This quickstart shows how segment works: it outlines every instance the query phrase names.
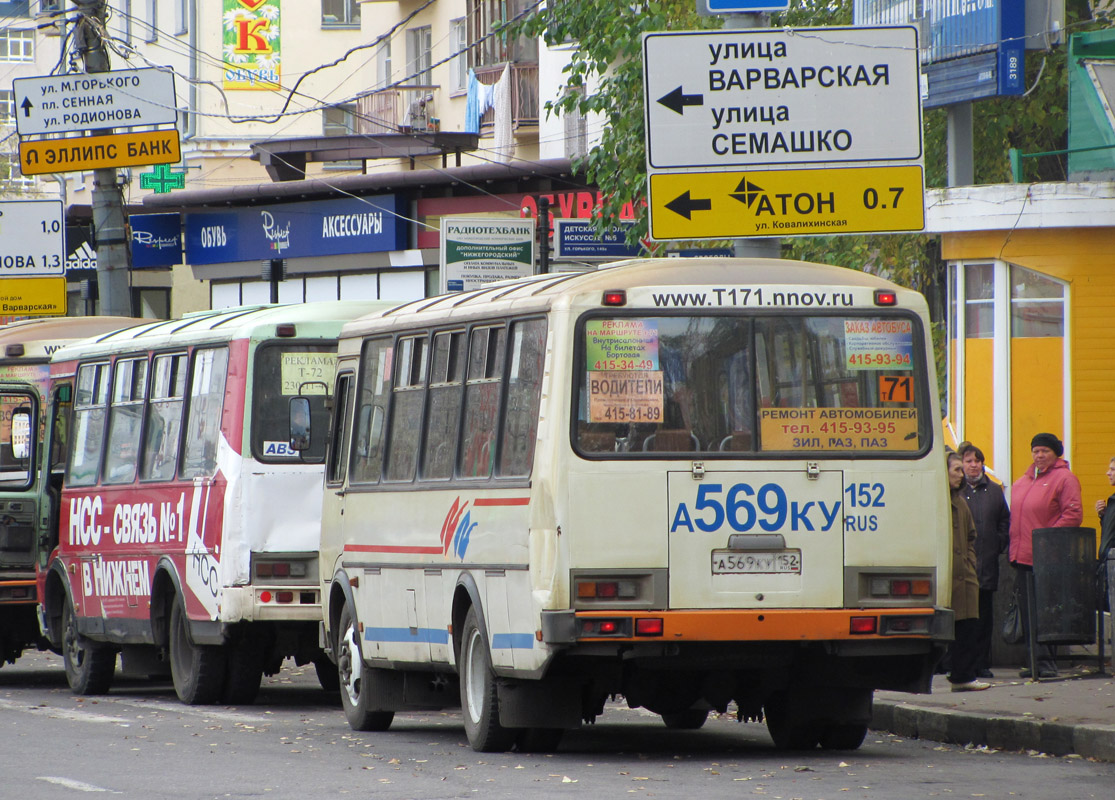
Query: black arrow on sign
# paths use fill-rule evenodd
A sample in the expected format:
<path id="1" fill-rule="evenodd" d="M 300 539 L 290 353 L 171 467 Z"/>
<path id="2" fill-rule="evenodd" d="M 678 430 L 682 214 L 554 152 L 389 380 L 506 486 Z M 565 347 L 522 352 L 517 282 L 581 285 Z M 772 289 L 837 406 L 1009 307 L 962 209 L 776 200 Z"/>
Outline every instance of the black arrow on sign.
<path id="1" fill-rule="evenodd" d="M 30 110 L 33 106 L 29 99 L 30 98 L 25 97 L 20 107 L 23 109 L 25 117 L 30 117 Z"/>
<path id="2" fill-rule="evenodd" d="M 711 210 L 712 204 L 711 199 L 691 199 L 689 190 L 665 205 L 666 208 L 690 220 L 692 211 L 707 210 Z"/>
<path id="3" fill-rule="evenodd" d="M 659 99 L 658 102 L 677 113 L 682 114 L 685 106 L 703 106 L 703 94 L 684 94 L 681 85 L 676 89 Z"/>

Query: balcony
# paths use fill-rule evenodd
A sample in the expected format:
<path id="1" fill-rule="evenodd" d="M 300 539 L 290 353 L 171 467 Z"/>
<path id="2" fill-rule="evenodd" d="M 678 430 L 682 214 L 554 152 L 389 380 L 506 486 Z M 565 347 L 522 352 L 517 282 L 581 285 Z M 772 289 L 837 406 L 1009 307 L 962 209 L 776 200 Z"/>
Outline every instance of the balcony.
<path id="1" fill-rule="evenodd" d="M 415 86 L 398 86 L 361 95 L 357 99 L 357 113 L 355 123 L 355 133 L 365 135 L 407 133 L 435 131 L 439 129 L 437 106 L 440 89 L 436 84 Z"/>
<path id="2" fill-rule="evenodd" d="M 539 122 L 539 103 L 538 64 L 511 62 L 511 76 L 512 129 L 517 130 L 524 127 L 537 126 Z M 498 64 L 489 66 L 475 67 L 474 71 L 479 82 L 486 85 L 493 85 L 498 82 L 504 71 L 506 64 Z M 494 124 L 494 108 L 489 108 L 481 117 L 480 134 L 491 134 Z"/>

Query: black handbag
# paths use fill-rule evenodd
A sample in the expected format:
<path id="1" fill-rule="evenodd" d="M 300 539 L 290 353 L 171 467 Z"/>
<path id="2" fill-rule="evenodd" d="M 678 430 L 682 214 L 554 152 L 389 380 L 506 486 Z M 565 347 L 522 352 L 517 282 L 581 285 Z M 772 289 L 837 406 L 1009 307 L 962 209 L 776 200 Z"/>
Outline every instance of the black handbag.
<path id="1" fill-rule="evenodd" d="M 1002 622 L 1001 633 L 1002 639 L 1008 644 L 1021 644 L 1025 638 L 1019 602 L 1020 600 L 1018 587 L 1016 583 Z"/>

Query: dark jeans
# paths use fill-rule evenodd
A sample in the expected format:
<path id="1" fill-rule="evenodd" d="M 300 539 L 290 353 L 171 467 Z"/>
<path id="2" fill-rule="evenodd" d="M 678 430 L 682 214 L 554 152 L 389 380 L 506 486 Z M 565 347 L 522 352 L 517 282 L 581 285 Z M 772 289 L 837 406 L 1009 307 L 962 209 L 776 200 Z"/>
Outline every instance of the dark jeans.
<path id="1" fill-rule="evenodd" d="M 1111 628 L 1111 654 L 1113 659 L 1115 659 L 1115 552 L 1110 553 L 1106 562 L 1109 617 Z"/>
<path id="2" fill-rule="evenodd" d="M 1015 563 L 1016 579 L 1019 590 L 1019 601 L 1024 637 L 1023 644 L 1029 645 L 1029 621 L 1030 593 L 1032 589 L 1033 571 L 1032 567 Z M 1039 671 L 1051 670 L 1056 671 L 1056 665 L 1052 651 L 1048 645 L 1035 643 L 1034 649 L 1037 666 Z M 1029 667 L 1028 661 L 1025 667 Z"/>
<path id="3" fill-rule="evenodd" d="M 979 611 L 978 628 L 976 640 L 976 650 L 977 654 L 975 667 L 977 671 L 989 670 L 991 666 L 991 657 L 992 639 L 994 631 L 994 604 L 995 590 L 979 589 Z"/>
<path id="4" fill-rule="evenodd" d="M 954 641 L 949 645 L 947 657 L 951 668 L 947 679 L 953 684 L 966 683 L 972 681 L 976 678 L 976 666 L 979 655 L 978 648 L 978 640 L 980 621 L 977 617 L 956 621 L 954 625 Z"/>

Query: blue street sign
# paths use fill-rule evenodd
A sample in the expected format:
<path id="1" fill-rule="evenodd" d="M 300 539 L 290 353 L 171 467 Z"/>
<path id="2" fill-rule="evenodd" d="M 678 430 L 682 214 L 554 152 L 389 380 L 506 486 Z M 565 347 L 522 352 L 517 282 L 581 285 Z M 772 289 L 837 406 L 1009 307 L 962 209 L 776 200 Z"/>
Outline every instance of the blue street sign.
<path id="1" fill-rule="evenodd" d="M 697 9 L 699 13 L 708 15 L 746 13 L 787 10 L 789 6 L 789 0 L 697 0 Z"/>

